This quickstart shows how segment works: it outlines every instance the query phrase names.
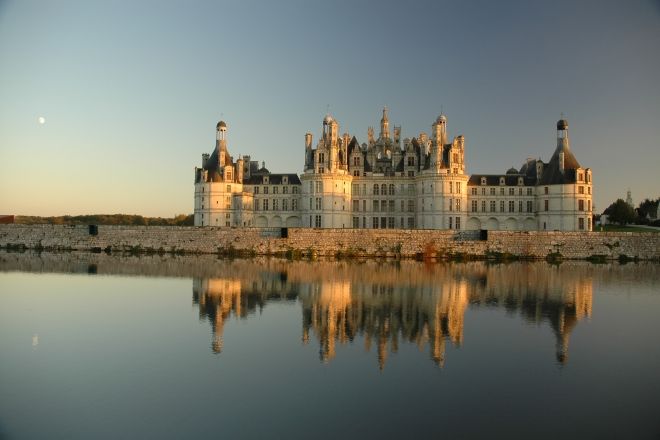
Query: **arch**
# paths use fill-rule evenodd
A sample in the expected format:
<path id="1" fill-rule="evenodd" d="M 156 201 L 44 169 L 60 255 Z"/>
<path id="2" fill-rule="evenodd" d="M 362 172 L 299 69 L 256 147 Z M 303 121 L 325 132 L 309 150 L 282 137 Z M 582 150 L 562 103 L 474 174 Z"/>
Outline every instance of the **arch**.
<path id="1" fill-rule="evenodd" d="M 500 226 L 499 227 L 499 222 L 496 218 L 492 217 L 490 218 L 489 218 L 484 226 L 484 229 L 491 230 L 498 230 Z"/>
<path id="2" fill-rule="evenodd" d="M 300 217 L 298 216 L 291 216 L 286 219 L 286 227 L 300 227 L 302 226 L 302 222 Z"/>
<path id="3" fill-rule="evenodd" d="M 264 216 L 257 216 L 255 219 L 255 227 L 268 227 L 268 221 L 266 217 Z"/>
<path id="4" fill-rule="evenodd" d="M 511 217 L 507 219 L 504 224 L 504 229 L 513 231 L 514 230 L 518 230 L 518 223 L 516 219 Z"/>
<path id="5" fill-rule="evenodd" d="M 524 230 L 529 231 L 537 230 L 537 224 L 535 219 L 533 218 L 526 218 L 524 221 L 523 228 Z"/>
<path id="6" fill-rule="evenodd" d="M 469 230 L 480 230 L 481 228 L 481 222 L 478 218 L 474 217 L 472 217 L 468 219 L 466 227 Z"/>
<path id="7" fill-rule="evenodd" d="M 271 219 L 269 227 L 282 227 L 282 219 L 280 216 L 276 215 Z"/>

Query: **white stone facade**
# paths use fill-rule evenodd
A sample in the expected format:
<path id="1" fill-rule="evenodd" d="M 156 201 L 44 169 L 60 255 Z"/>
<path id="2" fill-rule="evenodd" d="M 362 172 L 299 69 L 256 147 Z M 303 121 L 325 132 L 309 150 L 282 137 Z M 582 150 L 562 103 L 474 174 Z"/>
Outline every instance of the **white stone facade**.
<path id="1" fill-rule="evenodd" d="M 314 148 L 311 133 L 305 134 L 305 158 L 303 174 L 273 174 L 245 156 L 234 162 L 226 148 L 226 123 L 218 123 L 216 148 L 211 155 L 203 155 L 202 167 L 195 169 L 195 226 L 397 229 L 453 229 L 592 231 L 592 171 L 580 166 L 569 148 L 567 122 L 562 119 L 557 124 L 557 147 L 549 162 L 529 158 L 519 171 L 513 168 L 502 174 L 466 175 L 464 136 L 458 136 L 448 141 L 446 116 L 440 115 L 432 125 L 432 136 L 421 133 L 418 137 L 401 139 L 401 128 L 395 125 L 391 137 L 387 109 L 383 109 L 378 139 L 370 126 L 367 142 L 361 144 L 346 132 L 339 137 L 339 123 L 329 115 L 324 118 L 321 137 Z"/>

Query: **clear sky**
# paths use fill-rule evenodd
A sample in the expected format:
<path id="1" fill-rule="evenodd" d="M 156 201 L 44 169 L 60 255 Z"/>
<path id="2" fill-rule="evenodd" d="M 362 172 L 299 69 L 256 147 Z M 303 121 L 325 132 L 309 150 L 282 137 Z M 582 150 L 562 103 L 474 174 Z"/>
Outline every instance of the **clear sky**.
<path id="1" fill-rule="evenodd" d="M 302 172 L 305 131 L 313 132 L 316 143 L 327 106 L 341 127 L 364 143 L 368 126 L 377 127 L 384 104 L 389 107 L 391 124 L 401 124 L 404 138 L 426 131 L 442 109 L 447 116 L 449 135 L 465 134 L 467 173 L 500 173 L 532 156 L 548 161 L 555 148 L 556 122 L 562 112 L 568 120 L 572 149 L 581 164 L 594 170 L 596 212 L 631 189 L 634 201 L 660 195 L 660 4 L 657 0 L 595 1 L 336 1 L 163 1 L 159 0 L 69 1 L 0 0 L 0 214 L 49 215 L 96 213 L 133 213 L 156 217 L 193 212 L 193 169 L 214 146 L 216 122 L 226 119 L 230 154 L 250 154 L 274 172 Z"/>

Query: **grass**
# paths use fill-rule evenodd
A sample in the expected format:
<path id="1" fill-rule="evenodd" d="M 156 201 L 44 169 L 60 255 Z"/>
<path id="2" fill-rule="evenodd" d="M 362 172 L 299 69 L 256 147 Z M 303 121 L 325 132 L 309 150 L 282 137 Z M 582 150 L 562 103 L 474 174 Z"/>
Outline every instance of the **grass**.
<path id="1" fill-rule="evenodd" d="M 634 226 L 622 226 L 611 224 L 602 226 L 602 231 L 600 227 L 595 228 L 595 232 L 645 232 L 659 233 L 660 230 L 656 229 L 648 229 Z"/>

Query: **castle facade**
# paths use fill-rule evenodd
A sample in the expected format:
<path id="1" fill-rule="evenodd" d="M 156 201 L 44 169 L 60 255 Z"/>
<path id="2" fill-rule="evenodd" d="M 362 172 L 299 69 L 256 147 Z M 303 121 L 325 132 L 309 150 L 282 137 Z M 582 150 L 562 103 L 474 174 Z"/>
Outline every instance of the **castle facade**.
<path id="1" fill-rule="evenodd" d="M 401 139 L 401 126 L 390 128 L 387 109 L 383 109 L 379 135 L 375 137 L 373 128 L 369 127 L 367 141 L 360 144 L 357 138 L 346 133 L 339 135 L 339 123 L 329 114 L 323 119 L 321 136 L 314 147 L 312 133 L 305 134 L 304 169 L 302 174 L 274 174 L 246 155 L 234 160 L 227 150 L 227 125 L 223 120 L 216 126 L 216 146 L 212 153 L 202 155 L 202 168 L 195 168 L 194 220 L 195 226 L 257 227 L 451 229 L 592 231 L 592 170 L 580 165 L 570 149 L 567 120 L 557 121 L 557 145 L 548 163 L 538 159 L 527 159 L 520 169 L 512 168 L 501 174 L 466 174 L 464 136 L 458 135 L 449 142 L 446 117 L 442 114 L 433 122 L 431 136 L 423 132 L 417 137 Z"/>

